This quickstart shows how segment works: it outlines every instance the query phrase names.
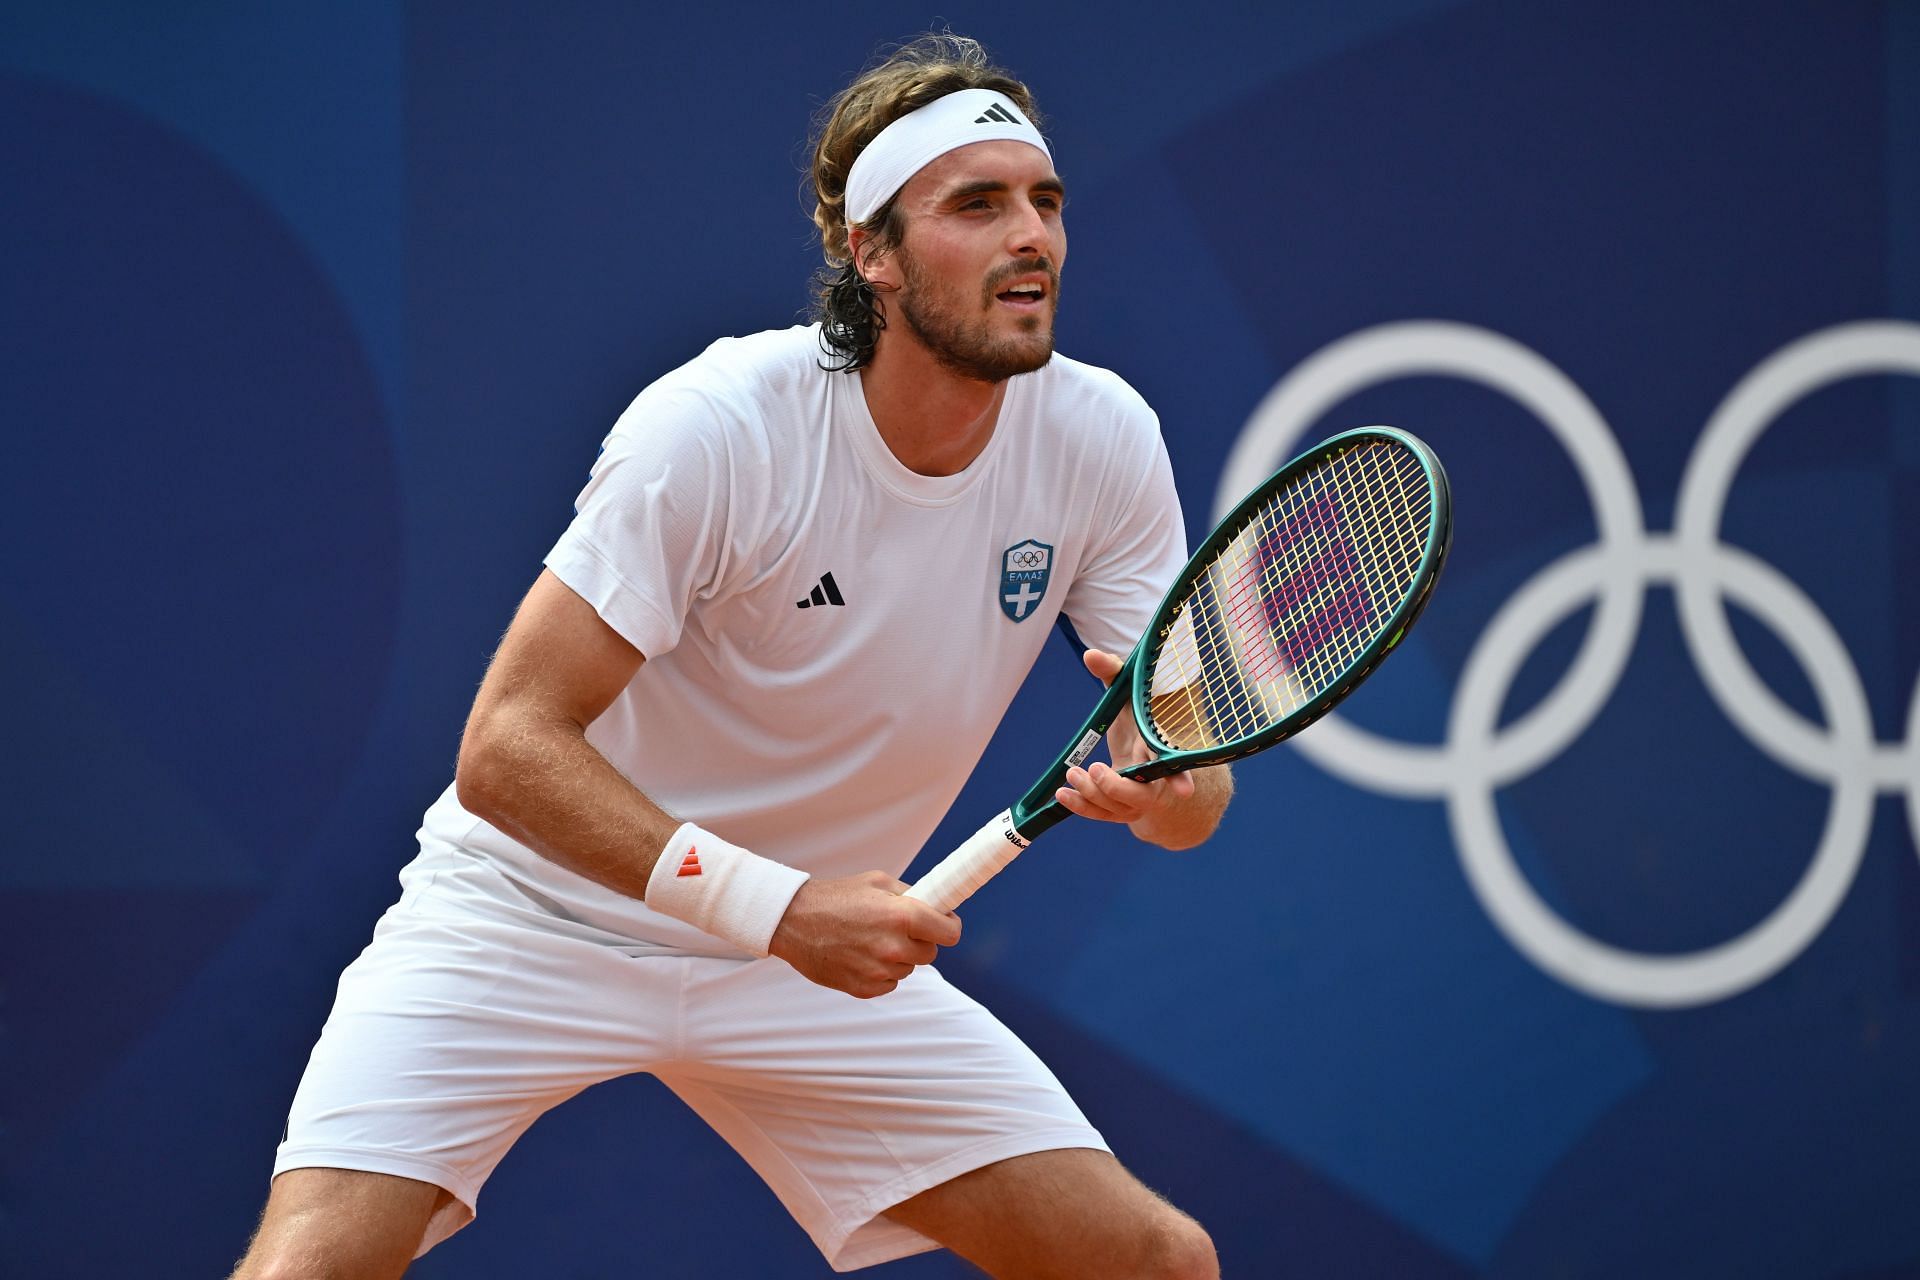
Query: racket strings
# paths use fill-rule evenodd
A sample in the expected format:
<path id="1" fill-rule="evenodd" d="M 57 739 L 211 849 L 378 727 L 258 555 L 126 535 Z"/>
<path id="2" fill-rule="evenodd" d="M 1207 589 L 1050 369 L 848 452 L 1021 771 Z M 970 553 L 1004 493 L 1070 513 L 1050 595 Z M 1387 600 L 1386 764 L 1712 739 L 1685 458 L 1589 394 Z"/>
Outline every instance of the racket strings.
<path id="1" fill-rule="evenodd" d="M 1413 587 L 1426 547 L 1433 517 L 1431 484 L 1416 455 L 1394 441 L 1373 439 L 1332 453 L 1255 507 L 1202 571 L 1160 634 L 1149 682 L 1152 729 L 1166 746 L 1186 751 L 1230 744 L 1264 733 L 1336 686 L 1360 663 Z"/>

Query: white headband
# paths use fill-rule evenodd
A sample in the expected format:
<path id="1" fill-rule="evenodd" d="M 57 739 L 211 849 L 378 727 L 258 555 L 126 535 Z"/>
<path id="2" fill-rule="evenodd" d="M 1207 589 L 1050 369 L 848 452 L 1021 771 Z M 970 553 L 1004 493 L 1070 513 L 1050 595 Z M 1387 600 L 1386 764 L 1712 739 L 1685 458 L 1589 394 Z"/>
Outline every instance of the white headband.
<path id="1" fill-rule="evenodd" d="M 893 121 L 864 148 L 851 167 L 845 192 L 845 212 L 849 225 L 864 223 L 921 169 L 945 153 L 979 141 L 1010 140 L 1028 143 L 1052 158 L 1044 138 L 1007 97 L 989 89 L 969 89 L 951 93 Z"/>

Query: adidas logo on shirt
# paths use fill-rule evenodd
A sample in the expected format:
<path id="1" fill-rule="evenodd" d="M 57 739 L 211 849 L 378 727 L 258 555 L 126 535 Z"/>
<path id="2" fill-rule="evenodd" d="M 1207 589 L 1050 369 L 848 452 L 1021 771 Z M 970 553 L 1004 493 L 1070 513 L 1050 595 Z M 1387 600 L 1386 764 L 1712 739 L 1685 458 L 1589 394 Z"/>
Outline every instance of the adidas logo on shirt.
<path id="1" fill-rule="evenodd" d="M 845 602 L 830 571 L 822 575 L 818 584 L 813 587 L 809 597 L 796 602 L 796 607 L 802 609 L 818 606 L 844 606 Z"/>
<path id="2" fill-rule="evenodd" d="M 1019 124 L 1019 119 L 996 102 L 982 115 L 976 118 L 975 123 L 997 123 Z"/>

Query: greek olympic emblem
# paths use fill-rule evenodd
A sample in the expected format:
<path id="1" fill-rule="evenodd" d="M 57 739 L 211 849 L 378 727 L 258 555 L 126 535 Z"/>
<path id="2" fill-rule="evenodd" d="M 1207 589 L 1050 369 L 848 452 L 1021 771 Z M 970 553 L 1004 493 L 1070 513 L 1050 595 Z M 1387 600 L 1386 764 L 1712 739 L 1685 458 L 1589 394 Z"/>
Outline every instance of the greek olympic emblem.
<path id="1" fill-rule="evenodd" d="M 1000 579 L 996 592 L 1002 613 L 1016 624 L 1034 615 L 1047 589 L 1050 577 L 1052 545 L 1029 538 L 1003 551 Z"/>
<path id="2" fill-rule="evenodd" d="M 1710 1003 L 1746 991 L 1785 967 L 1822 931 L 1850 887 L 1867 845 L 1877 792 L 1904 792 L 1911 833 L 1920 849 L 1920 680 L 1915 683 L 1903 742 L 1877 742 L 1862 678 L 1834 627 L 1804 591 L 1772 565 L 1719 539 L 1723 509 L 1737 470 L 1760 434 L 1793 403 L 1831 383 L 1872 374 L 1920 375 L 1920 324 L 1873 320 L 1814 332 L 1765 358 L 1727 395 L 1706 424 L 1683 474 L 1671 533 L 1649 531 L 1625 456 L 1603 416 L 1573 381 L 1534 350 L 1490 330 L 1447 322 L 1395 323 L 1359 331 L 1312 354 L 1269 392 L 1245 425 L 1218 484 L 1215 517 L 1295 452 L 1301 436 L 1327 409 L 1364 387 L 1404 376 L 1454 376 L 1484 384 L 1529 409 L 1569 452 L 1595 511 L 1599 541 L 1566 554 L 1539 571 L 1500 608 L 1474 646 L 1454 692 L 1442 745 L 1387 740 L 1330 715 L 1292 745 L 1328 773 L 1381 794 L 1445 800 L 1456 850 L 1473 891 L 1498 928 L 1537 967 L 1578 991 L 1626 1006 L 1681 1007 Z M 1716 705 L 1754 745 L 1781 766 L 1832 789 L 1820 843 L 1798 884 L 1766 918 L 1730 941 L 1679 955 L 1642 953 L 1602 943 L 1565 922 L 1535 891 L 1516 866 L 1495 809 L 1495 792 L 1551 762 L 1586 730 L 1616 687 L 1638 633 L 1644 592 L 1655 584 L 1674 590 L 1686 646 Z M 1537 707 L 1502 730 L 1497 719 L 1511 682 L 1540 638 L 1590 600 L 1594 616 L 1569 670 Z M 1729 598 L 1775 632 L 1809 678 L 1825 725 L 1812 723 L 1776 696 L 1752 669 L 1735 640 L 1723 606 Z"/>

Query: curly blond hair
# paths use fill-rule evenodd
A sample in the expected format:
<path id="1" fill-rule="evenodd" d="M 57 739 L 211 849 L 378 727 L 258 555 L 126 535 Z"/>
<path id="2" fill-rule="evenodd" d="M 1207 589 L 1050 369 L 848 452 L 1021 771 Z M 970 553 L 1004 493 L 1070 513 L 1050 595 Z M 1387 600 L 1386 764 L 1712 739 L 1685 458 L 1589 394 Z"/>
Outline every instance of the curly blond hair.
<path id="1" fill-rule="evenodd" d="M 889 123 L 937 99 L 959 90 L 985 88 L 1005 94 L 1038 129 L 1042 122 L 1027 86 L 993 62 L 980 42 L 948 31 L 924 34 L 887 52 L 826 104 L 815 120 L 810 176 L 816 203 L 813 216 L 826 264 L 814 278 L 815 319 L 820 320 L 828 370 L 852 372 L 870 364 L 884 320 L 877 310 L 873 291 L 850 258 L 844 191 L 854 159 Z M 881 255 L 896 247 L 904 227 L 891 198 L 860 226 L 873 233 L 870 252 Z"/>

